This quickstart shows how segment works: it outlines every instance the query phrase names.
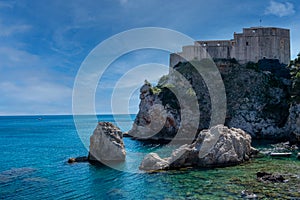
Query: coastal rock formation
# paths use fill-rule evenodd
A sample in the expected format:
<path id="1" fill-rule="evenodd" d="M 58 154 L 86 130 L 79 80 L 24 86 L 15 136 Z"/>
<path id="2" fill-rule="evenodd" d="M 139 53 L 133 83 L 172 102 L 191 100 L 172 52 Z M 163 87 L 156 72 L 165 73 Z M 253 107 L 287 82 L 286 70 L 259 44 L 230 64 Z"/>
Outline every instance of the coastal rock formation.
<path id="1" fill-rule="evenodd" d="M 122 133 L 119 128 L 113 125 L 112 123 L 108 122 L 99 122 L 91 137 L 90 138 L 90 146 L 88 159 L 91 161 L 99 162 L 103 163 L 111 161 L 124 161 L 126 156 L 125 147 L 123 142 L 123 138 Z"/>
<path id="2" fill-rule="evenodd" d="M 284 66 L 280 65 L 276 62 L 267 62 L 267 58 L 263 62 L 257 63 L 249 63 L 245 65 L 240 65 L 234 60 L 214 60 L 221 74 L 224 84 L 226 92 L 227 108 L 225 126 L 239 128 L 250 134 L 253 138 L 278 139 L 285 139 L 289 137 L 288 133 L 284 127 L 288 119 L 289 113 L 289 89 L 291 82 L 288 78 L 288 71 Z M 174 79 L 174 74 L 170 73 L 168 75 L 161 78 L 157 86 L 153 87 L 151 85 L 143 86 L 141 90 L 141 101 L 139 107 L 140 109 L 130 134 L 134 135 L 135 133 L 145 132 L 144 130 L 151 122 L 150 112 L 154 106 L 159 105 L 163 107 L 168 118 L 161 130 L 156 132 L 155 136 L 153 132 L 151 138 L 164 139 L 170 139 L 175 136 L 182 122 L 181 117 L 181 108 L 175 95 L 167 88 L 174 87 L 179 88 L 183 85 Z M 196 94 L 199 105 L 200 119 L 198 130 L 208 129 L 211 121 L 211 99 L 206 85 L 203 78 L 197 72 L 190 63 L 178 63 L 174 69 L 179 72 L 190 82 Z M 279 76 L 280 72 L 285 71 L 284 76 Z M 192 92 L 186 91 L 187 95 Z M 273 68 L 277 70 L 269 71 Z M 189 95 L 184 99 L 189 99 Z"/>
<path id="3" fill-rule="evenodd" d="M 164 104 L 164 100 L 159 94 L 154 91 L 150 83 L 147 82 L 141 87 L 140 92 L 140 100 L 141 100 L 138 113 L 132 128 L 127 134 L 137 139 L 143 140 L 150 139 L 154 140 L 167 139 L 171 139 L 178 130 L 180 123 L 180 115 L 179 110 L 168 105 Z M 170 92 L 165 91 L 164 94 L 168 95 L 173 100 L 177 98 Z"/>
<path id="4" fill-rule="evenodd" d="M 139 168 L 142 170 L 148 171 L 153 170 L 165 169 L 169 167 L 169 163 L 167 159 L 164 159 L 160 158 L 158 154 L 154 153 L 148 153 L 144 158 Z"/>
<path id="5" fill-rule="evenodd" d="M 198 136 L 195 142 L 189 145 L 183 145 L 174 151 L 170 157 L 162 159 L 157 154 L 153 153 L 146 155 L 140 166 L 140 170 L 147 170 L 176 169 L 190 166 L 197 167 L 202 167 L 206 168 L 209 167 L 226 166 L 235 165 L 243 162 L 249 160 L 251 155 L 257 151 L 251 147 L 251 136 L 240 129 L 231 128 L 221 125 L 217 125 L 210 129 L 201 131 Z"/>
<path id="6" fill-rule="evenodd" d="M 289 111 L 290 114 L 289 115 L 288 121 L 285 128 L 286 128 L 287 132 L 290 132 L 290 141 L 293 143 L 300 143 L 300 104 L 292 104 Z"/>

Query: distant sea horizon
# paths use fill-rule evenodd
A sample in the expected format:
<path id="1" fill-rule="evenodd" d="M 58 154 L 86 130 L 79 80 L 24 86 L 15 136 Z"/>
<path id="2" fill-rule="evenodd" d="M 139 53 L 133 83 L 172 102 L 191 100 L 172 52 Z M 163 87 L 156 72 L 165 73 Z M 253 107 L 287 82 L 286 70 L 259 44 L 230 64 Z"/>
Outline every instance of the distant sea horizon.
<path id="1" fill-rule="evenodd" d="M 93 116 L 96 114 L 74 114 L 70 113 L 72 114 L 66 113 L 68 114 L 0 114 L 0 117 L 5 117 L 14 116 L 16 117 L 21 116 L 19 117 L 26 116 L 71 116 L 75 115 L 82 116 Z M 138 115 L 135 113 L 128 113 L 130 114 L 122 113 L 96 113 L 97 116 L 104 115 Z"/>

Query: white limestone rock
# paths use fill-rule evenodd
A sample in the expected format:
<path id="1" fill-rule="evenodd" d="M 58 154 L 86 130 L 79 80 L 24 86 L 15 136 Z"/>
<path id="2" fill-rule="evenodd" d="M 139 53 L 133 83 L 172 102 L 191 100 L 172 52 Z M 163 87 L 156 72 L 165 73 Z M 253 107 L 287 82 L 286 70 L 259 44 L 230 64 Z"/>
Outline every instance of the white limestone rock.
<path id="1" fill-rule="evenodd" d="M 142 162 L 140 166 L 140 169 L 145 170 L 158 170 L 167 168 L 169 164 L 167 161 L 159 157 L 159 155 L 155 153 L 150 153 L 146 155 Z"/>
<path id="2" fill-rule="evenodd" d="M 139 169 L 145 170 L 170 169 L 174 169 L 191 166 L 196 167 L 220 167 L 225 166 L 236 165 L 245 161 L 249 160 L 251 155 L 258 152 L 251 146 L 251 136 L 242 130 L 241 129 L 231 128 L 221 125 L 217 125 L 208 130 L 201 131 L 198 137 L 195 142 L 189 145 L 184 145 L 174 151 L 170 157 L 163 159 L 156 154 L 147 155 L 142 162 Z"/>
<path id="3" fill-rule="evenodd" d="M 89 155 L 88 157 L 89 161 L 94 161 L 102 163 L 104 163 L 108 161 L 124 161 L 126 156 L 125 146 L 124 145 L 122 133 L 119 128 L 113 125 L 112 123 L 108 122 L 99 122 L 91 137 L 90 138 L 90 144 Z"/>
<path id="4" fill-rule="evenodd" d="M 300 143 L 300 104 L 292 104 L 289 110 L 290 112 L 289 116 L 288 121 L 285 128 L 290 132 L 290 141 L 293 143 Z"/>

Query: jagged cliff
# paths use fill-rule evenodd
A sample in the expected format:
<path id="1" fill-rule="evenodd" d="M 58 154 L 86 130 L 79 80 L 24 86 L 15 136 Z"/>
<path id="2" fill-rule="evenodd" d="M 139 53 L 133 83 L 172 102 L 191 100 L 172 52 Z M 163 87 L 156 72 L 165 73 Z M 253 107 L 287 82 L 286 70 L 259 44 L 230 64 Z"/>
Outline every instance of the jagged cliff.
<path id="1" fill-rule="evenodd" d="M 250 134 L 255 138 L 276 139 L 281 140 L 293 137 L 293 134 L 298 136 L 300 119 L 299 116 L 300 107 L 298 103 L 293 102 L 291 96 L 292 86 L 295 81 L 290 78 L 289 71 L 285 66 L 280 65 L 278 61 L 270 60 L 265 59 L 257 63 L 249 63 L 245 65 L 240 65 L 234 60 L 215 60 L 217 66 L 221 74 L 225 86 L 227 107 L 225 125 L 229 127 L 240 128 Z M 157 86 L 153 87 L 147 82 L 141 89 L 139 112 L 135 120 L 133 127 L 129 133 L 138 137 L 139 134 L 144 134 L 144 129 L 153 131 L 144 138 L 151 139 L 171 139 L 183 124 L 181 120 L 181 108 L 178 100 L 172 92 L 170 88 L 180 85 L 173 77 L 174 73 L 169 73 L 169 75 L 162 77 Z M 199 104 L 199 110 L 200 114 L 198 132 L 205 128 L 209 128 L 211 117 L 211 101 L 206 84 L 203 79 L 190 63 L 178 63 L 173 69 L 179 72 L 189 81 L 194 90 L 186 89 L 187 99 L 189 95 L 195 95 Z M 156 125 L 153 126 L 152 122 L 158 121 L 154 117 L 162 117 L 164 124 Z M 164 115 L 160 115 L 163 111 Z M 193 120 L 192 116 L 189 120 Z"/>
<path id="2" fill-rule="evenodd" d="M 290 63 L 289 67 L 291 74 L 292 78 L 291 93 L 291 102 L 288 121 L 285 126 L 286 129 L 289 134 L 291 143 L 300 143 L 300 53 L 299 53 L 297 58 Z"/>

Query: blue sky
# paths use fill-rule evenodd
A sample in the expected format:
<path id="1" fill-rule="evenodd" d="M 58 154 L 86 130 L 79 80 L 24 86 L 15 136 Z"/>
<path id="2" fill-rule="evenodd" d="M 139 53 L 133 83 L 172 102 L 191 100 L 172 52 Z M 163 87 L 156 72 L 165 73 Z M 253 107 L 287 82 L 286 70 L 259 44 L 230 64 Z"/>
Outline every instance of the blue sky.
<path id="1" fill-rule="evenodd" d="M 72 114 L 72 93 L 74 81 L 81 64 L 91 50 L 104 40 L 118 33 L 132 28 L 149 27 L 162 27 L 176 30 L 198 40 L 215 39 L 228 39 L 233 37 L 233 32 L 241 32 L 243 27 L 259 26 L 262 19 L 261 26 L 272 26 L 288 28 L 291 30 L 292 50 L 292 58 L 294 58 L 300 50 L 300 5 L 297 0 L 283 1 L 275 0 L 270 1 L 252 0 L 241 1 L 237 0 L 227 0 L 221 1 L 213 0 L 207 1 L 197 0 L 175 1 L 147 0 L 116 0 L 84 1 L 74 0 L 62 1 L 58 0 L 46 1 L 0 1 L 0 115 Z M 168 65 L 168 52 L 145 50 L 131 53 L 121 57 L 112 64 L 101 79 L 96 95 L 96 112 L 101 113 L 111 113 L 111 93 L 115 83 L 122 75 L 135 66 L 153 62 Z M 136 91 L 128 104 L 120 105 L 120 112 L 124 106 L 128 108 L 132 114 L 137 112 L 139 100 Z M 159 76 L 166 73 L 167 69 L 156 70 L 153 76 Z M 147 78 L 147 74 L 139 73 L 128 81 L 137 77 Z"/>

